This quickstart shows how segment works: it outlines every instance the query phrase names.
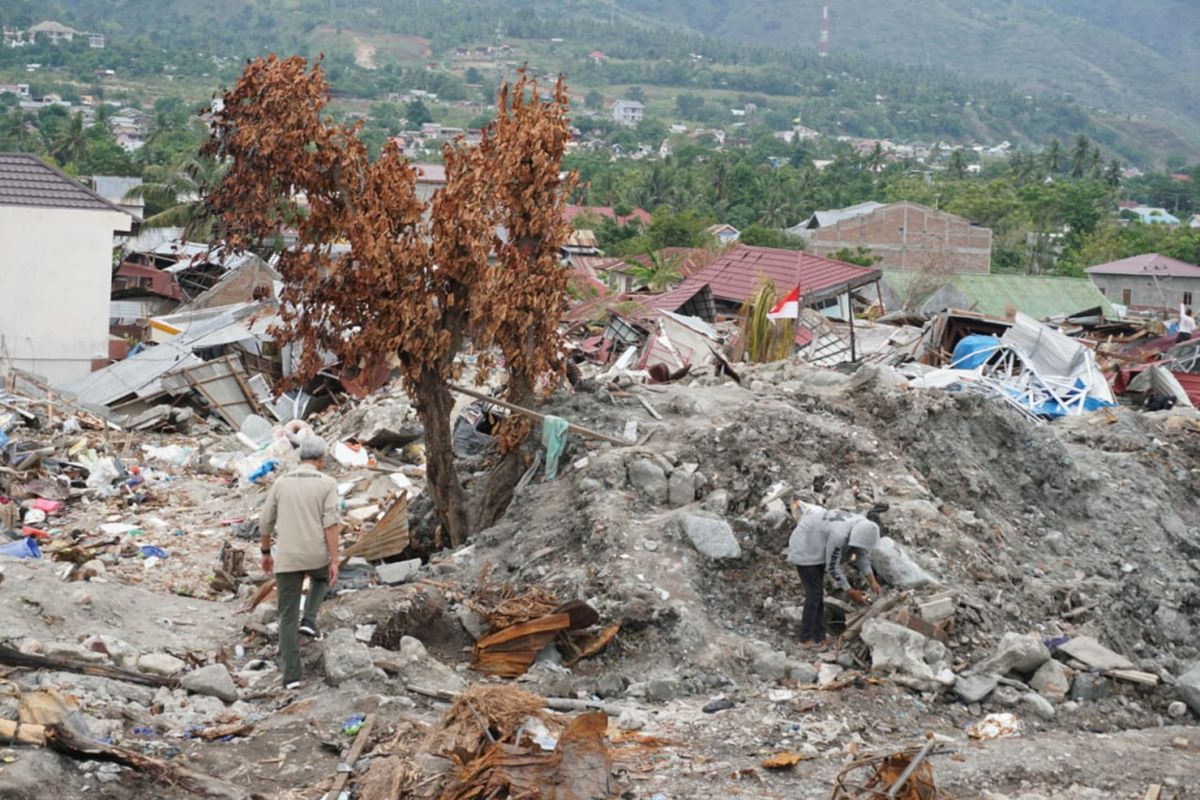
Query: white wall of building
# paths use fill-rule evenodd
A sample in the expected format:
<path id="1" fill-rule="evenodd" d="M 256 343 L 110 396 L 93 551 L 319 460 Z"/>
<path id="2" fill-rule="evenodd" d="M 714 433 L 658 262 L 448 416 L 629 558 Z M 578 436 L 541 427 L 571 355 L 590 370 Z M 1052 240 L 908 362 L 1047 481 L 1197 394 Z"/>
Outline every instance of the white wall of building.
<path id="1" fill-rule="evenodd" d="M 0 374 L 13 366 L 45 377 L 53 384 L 61 384 L 88 374 L 94 361 L 108 358 L 109 305 L 114 231 L 130 229 L 131 217 L 116 211 L 32 208 L 0 205 Z"/>

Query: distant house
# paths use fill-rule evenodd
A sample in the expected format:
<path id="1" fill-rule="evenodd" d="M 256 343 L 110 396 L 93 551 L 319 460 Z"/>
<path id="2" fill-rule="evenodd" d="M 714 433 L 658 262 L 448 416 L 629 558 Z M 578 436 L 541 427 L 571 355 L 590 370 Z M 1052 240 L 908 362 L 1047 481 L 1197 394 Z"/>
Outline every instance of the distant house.
<path id="1" fill-rule="evenodd" d="M 588 59 L 597 64 L 602 64 L 607 62 L 608 58 L 601 50 L 595 50 L 588 54 Z"/>
<path id="2" fill-rule="evenodd" d="M 4 242 L 4 257 L 0 262 L 0 285 L 7 287 L 0 295 L 0 372 L 16 367 L 40 375 L 56 385 L 76 379 L 107 363 L 109 350 L 109 308 L 114 233 L 134 233 L 141 220 L 30 154 L 0 154 L 0 241 Z"/>
<path id="3" fill-rule="evenodd" d="M 447 183 L 445 166 L 436 164 L 413 164 L 413 168 L 417 171 L 416 196 L 423 202 L 428 202 L 436 190 L 444 187 Z"/>
<path id="4" fill-rule="evenodd" d="M 1191 228 L 1200 228 L 1200 214 L 1194 214 L 1189 221 L 1188 226 Z"/>
<path id="5" fill-rule="evenodd" d="M 715 224 L 707 228 L 706 232 L 715 238 L 720 245 L 727 245 L 738 240 L 740 236 L 740 231 L 731 225 L 727 224 Z"/>
<path id="6" fill-rule="evenodd" d="M 78 32 L 71 28 L 54 21 L 45 21 L 30 27 L 28 31 L 31 41 L 35 41 L 39 38 L 43 38 L 53 44 L 58 44 L 62 42 L 70 42 Z"/>
<path id="7" fill-rule="evenodd" d="M 641 122 L 644 118 L 645 107 L 642 103 L 630 100 L 618 100 L 613 104 L 612 111 L 613 119 L 619 124 L 629 126 L 634 126 Z"/>
<path id="8" fill-rule="evenodd" d="M 1151 253 L 1091 267 L 1085 271 L 1101 293 L 1112 301 L 1134 310 L 1160 312 L 1170 315 L 1176 313 L 1180 304 L 1191 307 L 1200 295 L 1200 267 L 1156 253 Z"/>
<path id="9" fill-rule="evenodd" d="M 844 248 L 866 247 L 880 259 L 878 266 L 883 269 L 897 269 L 957 273 L 989 273 L 993 233 L 990 229 L 975 225 L 965 218 L 905 201 L 891 204 L 866 203 L 843 209 L 819 212 L 786 232 L 807 239 L 810 252 L 830 255 Z"/>
<path id="10" fill-rule="evenodd" d="M 1163 208 L 1140 205 L 1122 208 L 1122 216 L 1131 215 L 1144 224 L 1162 224 L 1172 226 L 1177 226 L 1181 224 L 1180 219 Z"/>
<path id="11" fill-rule="evenodd" d="M 144 200 L 140 198 L 132 199 L 126 199 L 127 193 L 144 182 L 141 177 L 110 176 L 93 176 L 90 180 L 91 188 L 107 201 L 122 208 L 138 218 L 142 217 L 144 210 Z"/>

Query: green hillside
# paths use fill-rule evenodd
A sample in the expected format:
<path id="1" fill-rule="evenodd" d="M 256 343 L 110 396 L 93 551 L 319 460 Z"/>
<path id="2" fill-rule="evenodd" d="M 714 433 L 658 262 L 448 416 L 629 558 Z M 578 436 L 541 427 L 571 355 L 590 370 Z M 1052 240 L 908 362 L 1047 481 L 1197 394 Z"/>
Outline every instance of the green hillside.
<path id="1" fill-rule="evenodd" d="M 1200 5 L 1193 0 L 1161 0 L 1153 3 L 1119 0 L 831 0 L 831 52 L 955 70 L 971 77 L 1008 82 L 1025 91 L 1056 96 L 1069 96 L 1118 118 L 1117 125 L 1128 115 L 1143 115 L 1142 121 L 1173 129 L 1195 147 L 1200 126 Z M 817 48 L 823 0 L 616 0 L 624 10 L 656 20 L 731 39 L 779 47 Z"/>
<path id="2" fill-rule="evenodd" d="M 644 88 L 651 116 L 662 122 L 729 124 L 729 109 L 751 103 L 760 110 L 759 123 L 782 130 L 796 118 L 828 134 L 902 140 L 994 143 L 1007 140 L 1030 149 L 1085 133 L 1112 154 L 1141 164 L 1194 153 L 1200 143 L 1200 99 L 1184 74 L 1141 87 L 1162 62 L 1196 59 L 1179 25 L 1144 26 L 1138 36 L 1121 29 L 1135 16 L 1111 1 L 1054 3 L 1089 15 L 1085 25 L 1032 0 L 902 0 L 835 0 L 833 57 L 823 62 L 815 54 L 821 0 L 534 0 L 140 0 L 0 0 L 0 22 L 22 26 L 48 18 L 109 35 L 109 47 L 64 64 L 84 93 L 93 68 L 116 68 L 121 87 L 143 87 L 151 98 L 172 91 L 206 93 L 235 77 L 244 58 L 270 51 L 327 56 L 327 72 L 342 97 L 376 100 L 393 91 L 426 87 L 450 99 L 486 101 L 488 87 L 472 95 L 455 48 L 508 43 L 514 48 L 494 68 L 505 72 L 521 62 L 549 74 L 564 72 L 580 96 L 594 89 L 611 101 L 635 86 Z M 708 116 L 680 119 L 675 111 L 679 94 L 703 95 Z M 0 51 L 0 81 L 14 78 L 31 51 Z M 1184 14 L 1191 0 L 1164 0 L 1162 14 Z M 36 57 L 56 67 L 63 54 L 43 49 Z M 609 57 L 602 65 L 587 58 L 597 48 Z M 1093 104 L 1089 111 L 1071 98 Z"/>

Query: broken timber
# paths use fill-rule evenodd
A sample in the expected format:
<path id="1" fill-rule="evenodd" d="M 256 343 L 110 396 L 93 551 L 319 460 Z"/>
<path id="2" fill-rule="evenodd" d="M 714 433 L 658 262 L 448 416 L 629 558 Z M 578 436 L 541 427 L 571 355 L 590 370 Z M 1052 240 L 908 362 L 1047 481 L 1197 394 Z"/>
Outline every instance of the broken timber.
<path id="1" fill-rule="evenodd" d="M 487 395 L 476 391 L 455 385 L 451 385 L 451 389 L 457 392 L 481 401 L 495 405 L 540 421 L 545 421 L 547 415 Z M 568 429 L 580 435 L 608 442 L 621 447 L 629 446 L 630 442 L 577 425 L 568 421 Z"/>
<path id="2" fill-rule="evenodd" d="M 146 686 L 176 688 L 180 685 L 176 678 L 133 672 L 111 667 L 66 659 L 24 653 L 0 644 L 0 665 L 32 669 L 44 669 L 77 673 L 103 677 Z"/>

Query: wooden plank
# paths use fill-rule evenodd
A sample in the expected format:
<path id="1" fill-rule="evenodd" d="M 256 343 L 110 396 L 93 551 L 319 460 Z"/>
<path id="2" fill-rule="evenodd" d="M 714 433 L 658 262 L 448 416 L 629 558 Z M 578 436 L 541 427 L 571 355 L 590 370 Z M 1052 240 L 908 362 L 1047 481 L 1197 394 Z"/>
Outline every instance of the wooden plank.
<path id="1" fill-rule="evenodd" d="M 1150 686 L 1154 686 L 1158 684 L 1159 680 L 1158 676 L 1152 673 L 1135 670 L 1123 669 L 1114 669 L 1108 670 L 1103 674 L 1113 678 L 1129 682 Z"/>
<path id="2" fill-rule="evenodd" d="M 376 715 L 372 713 L 367 715 L 362 726 L 355 738 L 350 751 L 347 756 L 346 763 L 353 769 L 354 762 L 360 757 L 376 720 Z M 336 776 L 332 787 L 327 796 L 332 800 L 337 800 L 351 773 L 339 771 Z"/>
<path id="3" fill-rule="evenodd" d="M 634 395 L 637 400 L 654 419 L 659 420 L 663 419 L 662 415 L 644 398 L 639 395 Z"/>

